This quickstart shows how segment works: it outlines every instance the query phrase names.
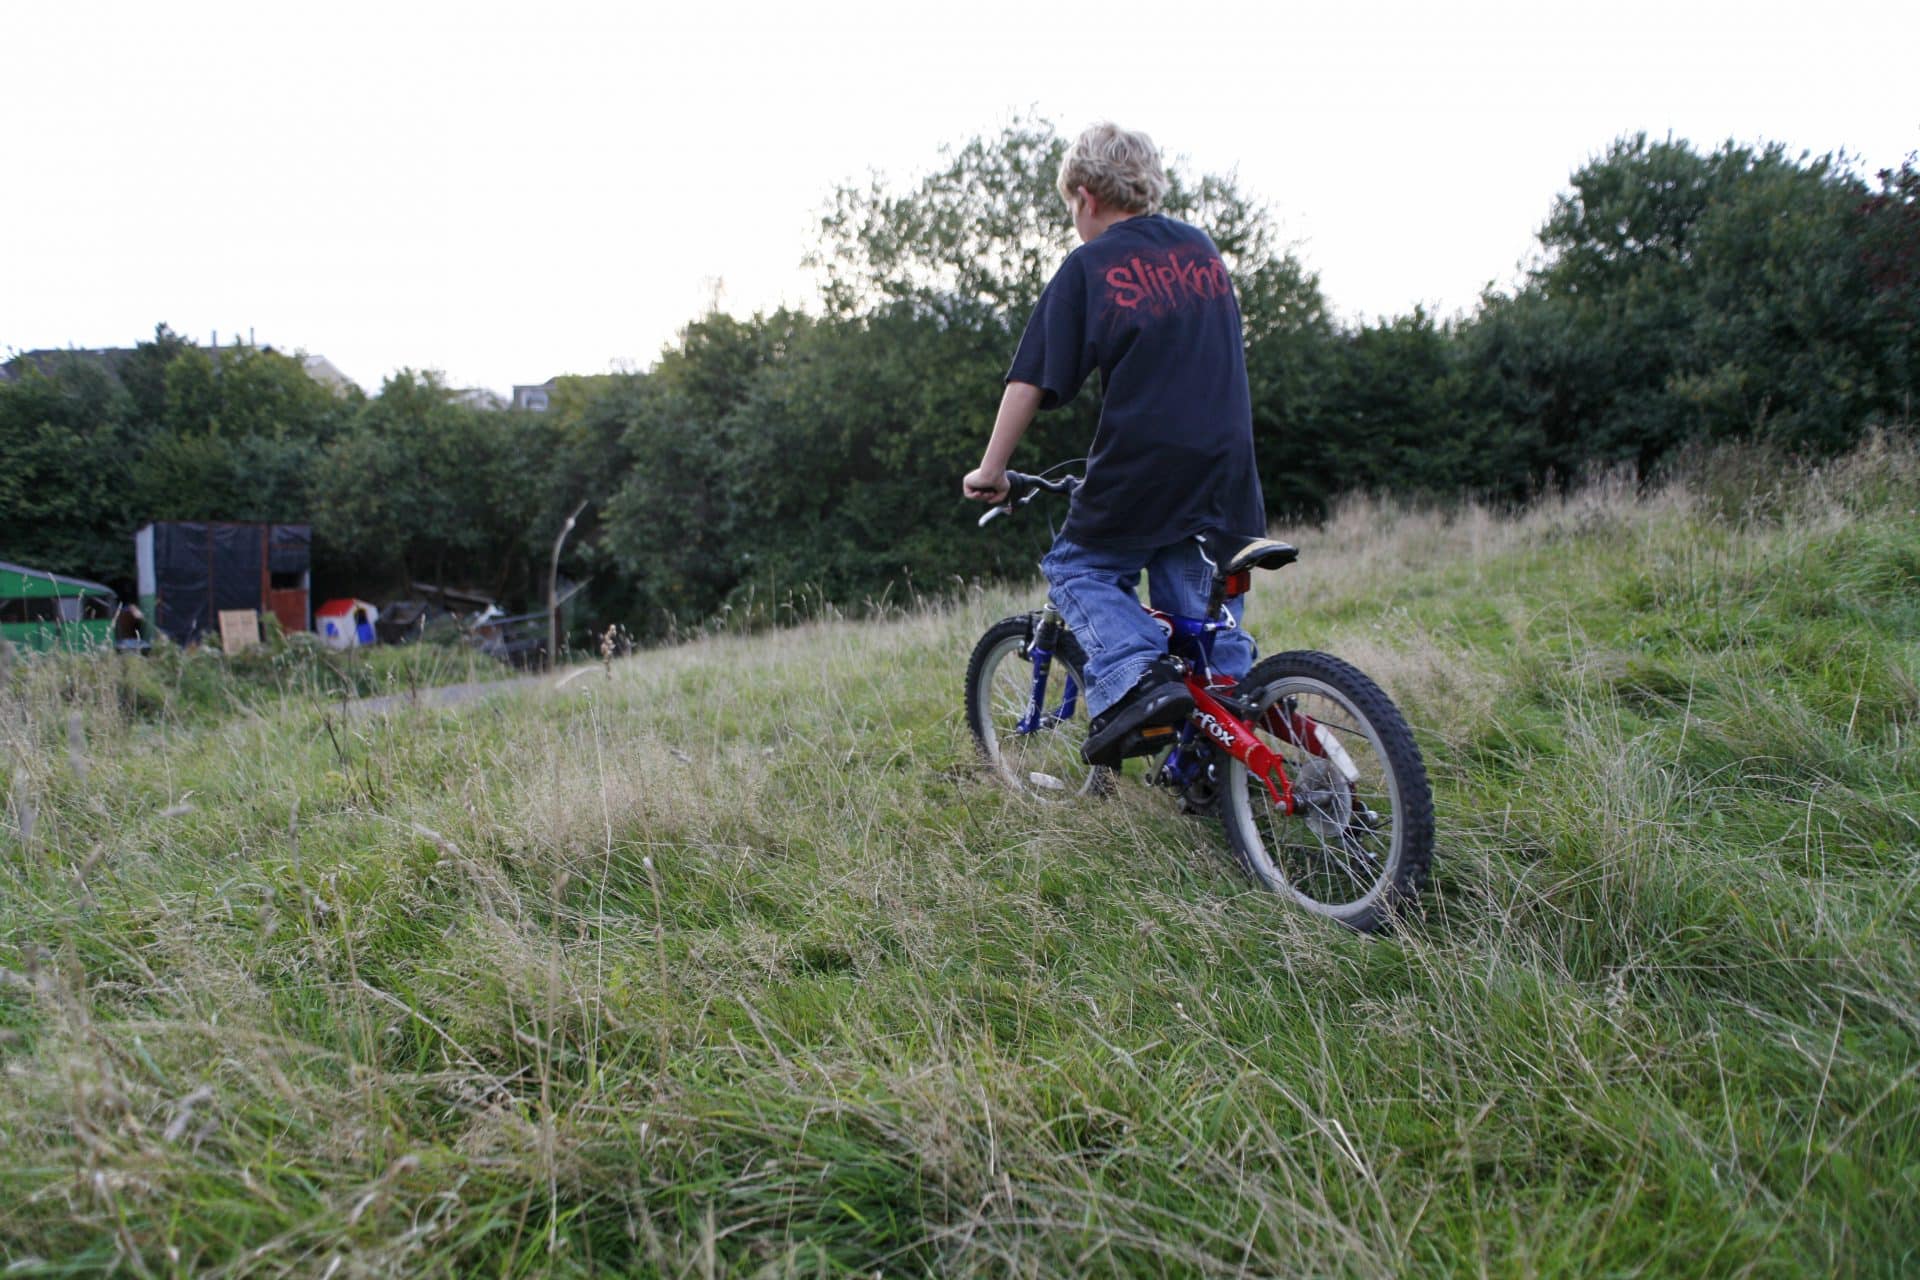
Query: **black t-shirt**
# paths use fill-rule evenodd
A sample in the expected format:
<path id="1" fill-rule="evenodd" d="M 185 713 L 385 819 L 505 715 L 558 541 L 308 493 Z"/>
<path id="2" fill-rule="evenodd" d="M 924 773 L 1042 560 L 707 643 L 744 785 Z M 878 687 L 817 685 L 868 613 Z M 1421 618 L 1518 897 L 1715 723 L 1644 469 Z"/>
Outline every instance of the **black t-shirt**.
<path id="1" fill-rule="evenodd" d="M 1239 308 L 1226 270 L 1211 239 L 1196 228 L 1158 214 L 1126 218 L 1072 252 L 1048 285 L 1030 318 L 1006 378 L 1041 387 L 1043 410 L 1069 402 L 1095 368 L 1101 372 L 1104 399 L 1086 470 L 1086 483 L 1075 496 L 1061 536 L 1083 545 L 1121 549 L 1158 548 L 1202 532 L 1257 536 L 1265 534 L 1264 504 L 1254 464 L 1250 405 Z"/>

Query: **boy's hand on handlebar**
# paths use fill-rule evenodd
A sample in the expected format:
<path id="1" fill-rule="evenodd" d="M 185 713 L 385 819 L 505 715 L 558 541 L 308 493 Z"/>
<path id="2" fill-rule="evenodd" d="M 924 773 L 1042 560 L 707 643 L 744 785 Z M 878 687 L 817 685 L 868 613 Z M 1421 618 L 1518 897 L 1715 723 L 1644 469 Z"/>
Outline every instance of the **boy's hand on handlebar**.
<path id="1" fill-rule="evenodd" d="M 972 500 L 991 503 L 1004 502 L 1010 492 L 1004 468 L 991 470 L 981 467 L 969 472 L 963 479 L 963 492 L 965 497 Z"/>

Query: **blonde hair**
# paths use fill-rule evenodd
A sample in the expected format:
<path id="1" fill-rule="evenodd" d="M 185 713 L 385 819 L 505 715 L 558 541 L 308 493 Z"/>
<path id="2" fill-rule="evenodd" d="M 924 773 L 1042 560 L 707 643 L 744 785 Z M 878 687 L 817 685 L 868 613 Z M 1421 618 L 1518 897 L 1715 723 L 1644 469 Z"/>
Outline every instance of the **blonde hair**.
<path id="1" fill-rule="evenodd" d="M 1150 213 L 1156 210 L 1170 187 L 1157 148 L 1145 133 L 1122 129 L 1110 122 L 1102 122 L 1087 128 L 1068 149 L 1059 169 L 1057 185 L 1061 195 L 1071 206 L 1074 192 L 1083 185 L 1102 203 L 1133 213 Z"/>

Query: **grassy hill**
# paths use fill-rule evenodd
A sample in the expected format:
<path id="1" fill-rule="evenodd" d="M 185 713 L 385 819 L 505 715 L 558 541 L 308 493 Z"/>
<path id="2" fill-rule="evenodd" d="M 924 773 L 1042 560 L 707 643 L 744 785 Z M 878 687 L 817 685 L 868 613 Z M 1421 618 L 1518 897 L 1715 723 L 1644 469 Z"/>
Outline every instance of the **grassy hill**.
<path id="1" fill-rule="evenodd" d="M 1303 562 L 1256 585 L 1249 622 L 1268 648 L 1325 647 L 1373 673 L 1409 712 L 1433 773 L 1440 826 L 1434 891 L 1393 936 L 1369 941 L 1283 909 L 1232 868 L 1219 831 L 1130 780 L 1111 801 L 1042 809 L 998 791 L 973 762 L 959 699 L 968 648 L 988 621 L 1037 601 L 1034 588 L 749 637 L 719 635 L 463 707 L 356 717 L 305 678 L 208 676 L 210 661 L 14 663 L 0 696 L 0 1269 L 9 1274 L 420 1274 L 903 1275 L 1914 1274 L 1920 1257 L 1920 458 L 1885 441 L 1824 472 L 1779 473 L 1751 454 L 1716 457 L 1658 493 L 1603 482 L 1512 516 L 1349 503 L 1326 528 L 1293 530 Z M 438 678 L 417 652 L 384 656 L 390 685 Z"/>

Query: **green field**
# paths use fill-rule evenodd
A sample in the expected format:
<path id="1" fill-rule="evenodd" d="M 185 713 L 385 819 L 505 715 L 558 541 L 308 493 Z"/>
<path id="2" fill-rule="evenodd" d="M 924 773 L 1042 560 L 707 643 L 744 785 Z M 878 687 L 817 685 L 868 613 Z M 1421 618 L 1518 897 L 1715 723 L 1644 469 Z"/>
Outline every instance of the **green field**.
<path id="1" fill-rule="evenodd" d="M 349 716 L 339 695 L 459 677 L 422 651 L 342 674 L 283 660 L 229 675 L 212 655 L 13 659 L 0 683 L 0 1275 L 511 1275 L 1880 1275 L 1920 1272 L 1920 457 L 1885 441 L 1822 471 L 1777 472 L 1754 454 L 1709 458 L 1656 492 L 1602 481 L 1514 514 L 1348 502 L 1324 528 L 1285 530 L 1302 562 L 1257 584 L 1248 621 L 1267 649 L 1327 648 L 1371 672 L 1408 711 L 1432 771 L 1440 826 L 1433 891 L 1390 937 L 1366 940 L 1282 908 L 1232 866 L 1219 831 L 1129 778 L 1113 799 L 1044 809 L 997 790 L 972 758 L 959 693 L 970 643 L 990 620 L 1038 602 L 1030 586 L 749 636 L 719 634 L 460 707 Z"/>

